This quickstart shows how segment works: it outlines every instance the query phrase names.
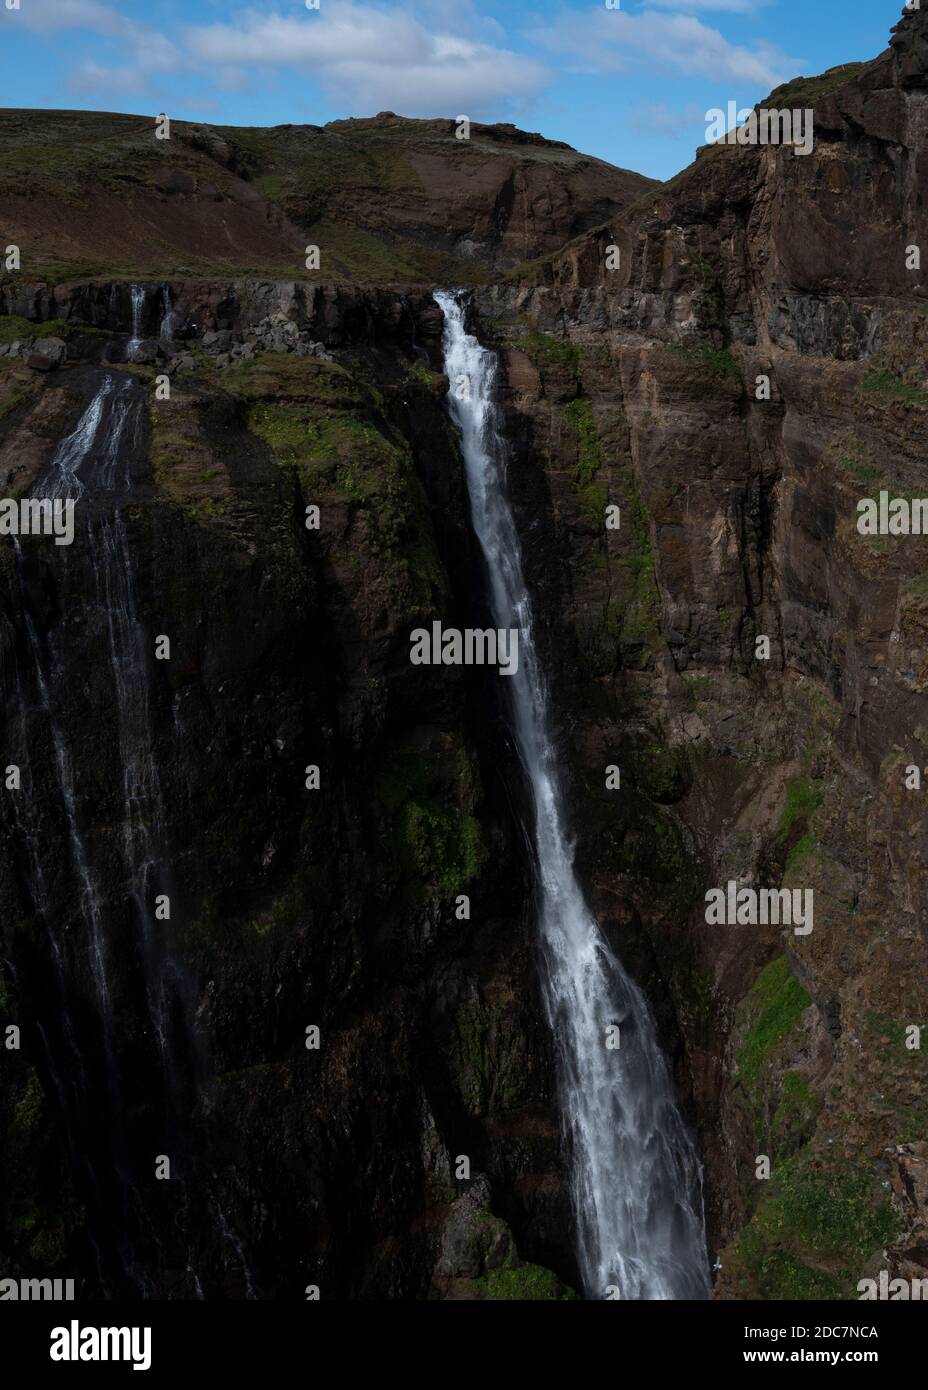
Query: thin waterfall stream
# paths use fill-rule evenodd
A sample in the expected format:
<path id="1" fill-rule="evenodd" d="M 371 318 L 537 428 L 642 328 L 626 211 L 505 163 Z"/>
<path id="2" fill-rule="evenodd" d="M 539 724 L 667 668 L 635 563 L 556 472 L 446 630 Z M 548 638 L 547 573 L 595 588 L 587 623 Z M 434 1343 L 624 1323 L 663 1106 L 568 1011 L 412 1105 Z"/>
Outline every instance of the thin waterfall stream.
<path id="1" fill-rule="evenodd" d="M 166 1115 L 172 1152 L 184 1154 L 190 1098 L 182 1071 L 194 1052 L 189 1036 L 184 978 L 152 921 L 155 895 L 174 890 L 166 852 L 167 820 L 153 748 L 148 638 L 138 611 L 135 570 L 124 513 L 131 494 L 133 461 L 142 453 L 141 424 L 145 396 L 132 379 L 105 373 L 72 432 L 63 438 L 30 495 L 43 499 L 75 499 L 86 517 L 82 528 L 114 693 L 121 800 L 121 847 L 127 897 L 139 927 L 145 992 L 165 1087 Z M 157 1241 L 140 1192 L 126 1170 L 126 1138 L 123 1121 L 122 1069 L 114 1037 L 112 1011 L 114 952 L 113 922 L 121 910 L 119 901 L 108 900 L 84 832 L 73 768 L 74 762 L 61 714 L 67 699 L 61 676 L 69 667 L 69 656 L 55 627 L 40 637 L 30 607 L 24 552 L 14 537 L 25 630 L 41 709 L 50 733 L 57 784 L 66 819 L 74 871 L 81 888 L 81 906 L 102 1031 L 110 1123 L 111 1163 L 129 1223 L 120 1234 L 122 1268 L 139 1288 L 150 1292 L 154 1286 L 132 1252 L 131 1226 Z M 63 1000 L 68 988 L 57 924 L 50 918 L 41 860 L 33 844 L 31 896 L 49 929 Z M 70 1025 L 65 1040 L 77 1047 Z"/>
<path id="2" fill-rule="evenodd" d="M 549 715 L 546 687 L 534 641 L 532 607 L 523 572 L 520 543 L 506 491 L 505 452 L 494 403 L 498 358 L 466 331 L 464 296 L 441 290 L 433 295 L 444 316 L 443 344 L 451 415 L 460 433 L 474 530 L 484 558 L 494 623 L 519 633 L 519 664 L 509 682 L 513 734 L 531 793 L 543 990 L 548 1019 L 556 1041 L 563 1120 L 571 1154 L 570 1182 L 577 1229 L 578 1261 L 587 1297 L 634 1300 L 697 1299 L 708 1297 L 709 1279 L 704 1229 L 701 1165 L 677 1104 L 648 1001 L 604 941 L 575 875 Z M 620 1048 L 606 1048 L 608 1029 L 620 1025 Z"/>
<path id="3" fill-rule="evenodd" d="M 144 285 L 133 284 L 130 288 L 130 298 L 132 321 L 131 336 L 127 346 L 127 360 L 131 362 L 142 342 L 141 320 L 145 304 L 146 293 Z"/>

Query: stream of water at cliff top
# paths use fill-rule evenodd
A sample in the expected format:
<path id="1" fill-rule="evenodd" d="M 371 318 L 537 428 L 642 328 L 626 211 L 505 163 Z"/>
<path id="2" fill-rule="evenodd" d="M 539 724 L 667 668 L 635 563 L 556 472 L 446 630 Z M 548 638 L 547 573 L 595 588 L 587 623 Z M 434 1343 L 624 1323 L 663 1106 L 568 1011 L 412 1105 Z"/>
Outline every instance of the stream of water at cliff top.
<path id="1" fill-rule="evenodd" d="M 578 1261 L 588 1299 L 702 1299 L 709 1291 L 703 1215 L 701 1166 L 677 1105 L 647 1000 L 606 944 L 576 879 L 549 723 L 547 693 L 534 642 L 532 608 L 523 573 L 520 544 L 506 492 L 505 454 L 494 407 L 497 357 L 466 332 L 464 298 L 441 290 L 434 297 L 444 315 L 443 343 L 452 418 L 460 431 L 473 525 L 486 564 L 491 610 L 497 627 L 519 629 L 519 669 L 509 680 L 514 736 L 530 788 L 533 812 L 543 984 L 546 1009 L 556 1042 L 563 1119 L 570 1150 L 570 1179 L 577 1231 Z M 620 1025 L 620 1048 L 607 1049 L 609 1026 Z"/>

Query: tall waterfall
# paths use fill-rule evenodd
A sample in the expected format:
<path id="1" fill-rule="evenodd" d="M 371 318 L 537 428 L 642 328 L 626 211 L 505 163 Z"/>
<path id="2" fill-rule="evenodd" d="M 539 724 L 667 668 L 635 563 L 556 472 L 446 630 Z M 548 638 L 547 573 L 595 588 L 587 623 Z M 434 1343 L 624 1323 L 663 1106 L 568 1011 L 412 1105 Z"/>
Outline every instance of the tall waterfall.
<path id="1" fill-rule="evenodd" d="M 47 471 L 33 489 L 33 496 L 50 498 L 91 496 L 85 532 L 99 609 L 104 618 L 115 697 L 116 727 L 121 762 L 123 851 L 128 885 L 143 938 L 149 1007 L 166 1075 L 172 1071 L 171 1032 L 178 982 L 175 970 L 152 925 L 154 895 L 170 888 L 170 871 L 163 855 L 166 819 L 159 777 L 153 754 L 148 663 L 148 640 L 138 613 L 135 574 L 122 507 L 132 486 L 131 461 L 140 451 L 139 429 L 144 397 L 130 378 L 106 375 L 74 429 L 57 447 Z M 26 612 L 26 624 L 34 650 L 40 694 L 48 714 L 75 856 L 81 875 L 93 936 L 95 969 L 102 999 L 109 996 L 99 896 L 77 822 L 69 759 L 49 699 L 30 615 Z"/>
<path id="2" fill-rule="evenodd" d="M 67 827 L 72 869 L 80 889 L 80 914 L 98 1003 L 103 1045 L 105 1110 L 92 1113 L 101 1133 L 88 1165 L 93 1192 L 102 1205 L 92 1229 L 103 1230 L 107 1256 L 100 1261 L 101 1284 L 109 1288 L 114 1267 L 146 1295 L 155 1292 L 150 1263 L 164 1258 L 146 1198 L 136 1184 L 128 1157 L 131 1135 L 126 1113 L 125 1075 L 114 1022 L 113 994 L 131 979 L 131 943 L 122 932 L 126 907 L 136 918 L 141 948 L 142 982 L 164 1081 L 165 1137 L 173 1155 L 184 1155 L 190 1100 L 185 1067 L 193 1051 L 187 1033 L 186 980 L 152 918 L 156 893 L 174 892 L 166 854 L 167 818 L 154 754 L 149 663 L 151 644 L 141 618 L 125 511 L 132 498 L 133 474 L 144 454 L 141 430 L 146 396 L 131 377 L 105 374 L 73 430 L 61 440 L 31 494 L 35 498 L 73 498 L 79 502 L 81 556 L 51 555 L 57 566 L 89 563 L 93 589 L 84 595 L 86 611 L 100 624 L 84 648 L 106 653 L 112 685 L 123 873 L 102 865 L 87 836 L 65 717 L 71 694 L 68 676 L 76 667 L 70 627 L 54 622 L 40 635 L 31 609 L 26 557 L 14 537 L 27 648 L 31 655 L 39 707 L 49 730 L 55 777 Z M 65 1016 L 58 1045 L 66 1066 L 57 1066 L 51 1039 L 47 1048 L 51 1075 L 85 1067 L 70 1016 L 68 954 L 81 934 L 72 931 L 69 947 L 52 909 L 34 825 L 22 825 L 30 855 L 30 896 L 47 926 Z M 82 1149 L 89 1091 L 68 1076 L 56 1085 L 78 1155 Z M 183 1212 L 187 1198 L 182 1179 L 176 1196 Z M 127 898 L 112 888 L 120 881 Z"/>
<path id="3" fill-rule="evenodd" d="M 133 284 L 130 288 L 130 297 L 132 320 L 131 336 L 127 348 L 127 360 L 131 362 L 142 341 L 141 330 L 141 320 L 145 302 L 145 286 Z"/>
<path id="4" fill-rule="evenodd" d="M 452 417 L 460 432 L 474 529 L 485 559 L 493 619 L 498 627 L 519 629 L 519 670 L 506 684 L 511 693 L 514 736 L 532 795 L 544 997 L 557 1048 L 563 1116 L 571 1151 L 571 1185 L 577 1229 L 578 1257 L 587 1297 L 636 1299 L 704 1299 L 710 1289 L 704 1235 L 700 1163 L 677 1107 L 648 1002 L 605 943 L 575 877 L 548 715 L 546 689 L 534 641 L 531 603 L 523 574 L 520 544 L 506 493 L 505 456 L 493 403 L 498 359 L 465 331 L 463 300 L 447 291 L 434 296 L 444 315 L 444 351 Z M 607 1031 L 618 1023 L 620 1048 L 607 1050 Z"/>

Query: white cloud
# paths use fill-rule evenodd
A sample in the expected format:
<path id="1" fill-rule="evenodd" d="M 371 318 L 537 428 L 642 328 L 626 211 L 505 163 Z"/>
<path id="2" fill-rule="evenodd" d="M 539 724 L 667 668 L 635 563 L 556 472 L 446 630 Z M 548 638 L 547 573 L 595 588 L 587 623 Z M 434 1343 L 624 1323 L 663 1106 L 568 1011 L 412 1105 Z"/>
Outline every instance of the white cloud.
<path id="1" fill-rule="evenodd" d="M 644 67 L 650 72 L 665 68 L 718 81 L 747 83 L 770 89 L 802 68 L 802 60 L 791 57 L 773 45 L 762 42 L 750 47 L 733 43 L 694 16 L 647 11 L 636 14 L 604 10 L 561 15 L 553 24 L 536 30 L 534 36 L 539 42 L 574 59 L 591 71 L 612 72 Z"/>
<path id="2" fill-rule="evenodd" d="M 542 62 L 458 32 L 432 32 L 411 15 L 364 5 L 332 4 L 303 18 L 247 13 L 228 23 L 189 27 L 185 34 L 185 50 L 200 63 L 254 67 L 287 67 L 312 73 L 320 79 L 336 105 L 369 112 L 386 106 L 407 114 L 458 114 L 479 114 L 493 103 L 529 96 L 545 84 L 549 73 Z"/>
<path id="3" fill-rule="evenodd" d="M 499 22 L 479 15 L 474 0 L 414 0 L 404 9 L 340 0 L 324 0 L 321 10 L 282 14 L 251 7 L 213 24 L 172 27 L 167 17 L 158 27 L 135 20 L 106 0 L 24 0 L 21 14 L 27 28 L 43 34 L 74 30 L 90 31 L 104 43 L 106 60 L 80 62 L 70 74 L 70 86 L 84 93 L 111 97 L 138 90 L 142 73 L 171 73 L 218 90 L 241 90 L 258 79 L 266 82 L 274 70 L 304 73 L 319 80 L 337 110 L 367 114 L 386 107 L 411 115 L 467 115 L 478 118 L 537 93 L 551 79 L 545 63 L 507 48 Z"/>
<path id="4" fill-rule="evenodd" d="M 772 0 L 645 0 L 646 7 L 672 10 L 676 12 L 687 12 L 752 13 L 770 3 Z"/>
<path id="5" fill-rule="evenodd" d="M 88 29 L 124 49 L 140 72 L 171 72 L 184 66 L 181 54 L 161 30 L 120 13 L 115 7 L 96 0 L 25 0 L 19 13 L 26 28 L 43 34 L 72 29 Z M 104 74 L 106 68 L 91 60 L 75 68 L 70 80 L 81 86 L 81 75 Z M 109 69 L 114 75 L 114 92 L 122 92 L 123 67 Z"/>
<path id="6" fill-rule="evenodd" d="M 88 96 L 110 98 L 114 95 L 135 97 L 149 93 L 150 86 L 144 73 L 135 67 L 115 67 L 102 65 L 89 59 L 81 62 L 71 71 L 68 82 L 69 88 L 77 93 Z"/>
<path id="7" fill-rule="evenodd" d="M 130 18 L 113 6 L 102 3 L 98 0 L 24 0 L 19 15 L 25 28 L 41 33 L 80 29 L 89 30 L 128 50 L 140 68 L 149 71 L 168 71 L 182 67 L 182 55 L 161 30 Z M 108 70 L 92 61 L 75 69 L 73 76 L 79 80 L 81 69 L 89 71 L 96 67 L 99 75 Z M 121 67 L 110 69 L 115 75 L 123 71 Z M 114 82 L 123 80 L 114 75 Z"/>
<path id="8" fill-rule="evenodd" d="M 254 7 L 229 14 L 216 23 L 187 25 L 167 17 L 156 25 L 134 20 L 113 0 L 25 0 L 18 16 L 27 27 L 41 34 L 80 29 L 98 36 L 101 51 L 72 71 L 71 85 L 107 99 L 134 90 L 148 77 L 173 76 L 201 93 L 240 90 L 273 80 L 275 73 L 305 74 L 319 82 L 337 111 L 367 114 L 386 107 L 408 115 L 500 117 L 502 109 L 523 103 L 550 83 L 552 75 L 547 63 L 509 47 L 498 22 L 479 13 L 479 0 L 407 0 L 403 7 L 386 8 L 375 0 L 324 0 L 319 12 L 296 6 L 284 13 Z M 565 10 L 527 36 L 556 55 L 558 65 L 588 72 L 679 73 L 769 90 L 804 67 L 802 61 L 767 43 L 736 44 L 696 14 L 759 9 L 767 0 L 645 0 L 645 9 L 634 13 L 597 6 Z"/>

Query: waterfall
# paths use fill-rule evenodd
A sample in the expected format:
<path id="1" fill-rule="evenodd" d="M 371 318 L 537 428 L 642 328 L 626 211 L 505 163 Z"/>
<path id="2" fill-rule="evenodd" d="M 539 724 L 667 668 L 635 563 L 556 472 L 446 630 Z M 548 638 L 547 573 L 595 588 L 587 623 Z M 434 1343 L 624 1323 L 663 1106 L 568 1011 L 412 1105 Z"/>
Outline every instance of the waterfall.
<path id="1" fill-rule="evenodd" d="M 571 1152 L 571 1189 L 577 1229 L 578 1262 L 588 1298 L 640 1299 L 705 1299 L 709 1288 L 703 1221 L 701 1166 L 676 1104 L 668 1068 L 657 1043 L 655 1024 L 647 1001 L 603 939 L 575 876 L 549 720 L 547 695 L 533 636 L 532 608 L 523 573 L 520 544 L 506 493 L 505 456 L 494 409 L 497 358 L 465 331 L 463 300 L 458 295 L 437 291 L 434 297 L 444 315 L 443 343 L 452 418 L 460 432 L 473 525 L 486 565 L 493 620 L 498 627 L 519 629 L 519 670 L 508 680 L 515 740 L 531 792 L 544 1000 L 556 1044 L 564 1125 Z M 607 1050 L 607 1029 L 620 1025 L 620 1048 Z"/>
<path id="2" fill-rule="evenodd" d="M 161 339 L 170 340 L 173 336 L 175 314 L 173 307 L 170 289 L 165 283 L 162 287 L 162 319 L 159 335 Z"/>
<path id="3" fill-rule="evenodd" d="M 130 294 L 132 321 L 131 337 L 127 346 L 127 360 L 131 361 L 140 346 L 142 341 L 141 326 L 141 319 L 145 302 L 145 287 L 140 285 L 131 285 Z"/>
<path id="4" fill-rule="evenodd" d="M 153 919 L 156 893 L 171 893 L 171 875 L 165 859 L 166 815 L 153 750 L 149 673 L 150 643 L 139 616 L 134 565 L 124 513 L 133 483 L 133 464 L 142 453 L 141 423 L 145 397 L 132 378 L 106 374 L 73 430 L 57 445 L 46 471 L 32 489 L 33 498 L 77 498 L 84 521 L 81 534 L 94 581 L 86 612 L 97 612 L 114 694 L 114 736 L 118 753 L 124 880 L 140 928 L 145 996 L 165 1083 L 171 1153 L 187 1150 L 186 1129 L 190 1104 L 178 1064 L 178 1028 L 186 1028 L 186 984 Z M 117 1203 L 103 1212 L 102 1222 L 115 1222 L 115 1235 L 106 1242 L 133 1284 L 147 1294 L 156 1291 L 148 1271 L 135 1254 L 135 1234 L 162 1254 L 152 1217 L 127 1164 L 126 1103 L 112 1007 L 116 939 L 124 967 L 127 943 L 116 935 L 122 904 L 100 886 L 105 880 L 82 830 L 73 757 L 66 738 L 67 678 L 76 666 L 66 626 L 56 625 L 41 638 L 30 609 L 24 552 L 14 537 L 27 650 L 31 652 L 39 707 L 51 737 L 52 762 L 65 814 L 73 868 L 82 892 L 80 901 L 103 1034 L 110 1149 L 108 1173 L 89 1174 L 102 1204 L 108 1189 Z M 47 925 L 63 1000 L 71 986 L 64 969 L 60 927 L 53 913 L 42 860 L 33 832 L 28 839 L 32 899 Z M 60 1096 L 71 1130 L 80 1128 L 74 1117 L 81 1097 L 73 1088 Z M 71 1069 L 78 1044 L 67 1016 L 63 1033 Z M 56 1073 L 51 1039 L 46 1047 L 51 1075 Z M 68 555 L 52 552 L 57 564 L 69 564 Z M 178 1199 L 187 1200 L 182 1180 Z"/>
<path id="5" fill-rule="evenodd" d="M 170 874 L 161 854 L 166 825 L 160 781 L 154 759 L 150 713 L 147 639 L 138 615 L 132 556 L 120 501 L 131 489 L 130 461 L 138 451 L 142 397 L 131 379 L 107 375 L 73 431 L 58 445 L 47 472 L 33 490 L 35 497 L 78 497 L 93 491 L 85 529 L 99 609 L 104 618 L 115 697 L 116 723 L 122 775 L 124 863 L 145 949 L 148 1002 L 166 1076 L 171 1080 L 173 1053 L 169 1037 L 174 972 L 152 924 L 155 893 L 169 891 Z M 85 886 L 93 881 L 76 825 L 73 792 L 66 774 L 68 764 L 37 660 L 40 693 L 49 717 L 77 858 Z M 95 952 L 103 996 L 107 995 L 102 939 Z M 85 888 L 91 913 L 95 944 L 99 934 L 99 907 Z M 33 648 L 38 651 L 28 612 L 26 620 Z"/>
<path id="6" fill-rule="evenodd" d="M 14 537 L 16 564 L 23 601 L 24 625 L 33 660 L 40 703 L 50 732 L 59 789 L 66 816 L 72 857 L 81 887 L 83 916 L 90 930 L 90 959 L 101 1007 L 104 1033 L 109 1051 L 111 1026 L 109 982 L 107 974 L 102 899 L 77 816 L 77 800 L 71 759 L 53 702 L 50 686 L 56 662 L 44 652 L 26 598 L 23 552 L 18 539 Z M 86 492 L 86 485 L 77 473 L 90 455 L 101 429 L 108 402 L 116 388 L 115 378 L 107 375 L 73 429 L 56 447 L 45 474 L 33 487 L 32 496 L 38 498 L 79 500 Z M 36 857 L 36 872 L 33 879 L 38 903 L 47 902 L 41 864 Z M 118 431 L 112 431 L 104 447 L 109 454 L 118 449 Z"/>
<path id="7" fill-rule="evenodd" d="M 42 650 L 32 617 L 24 601 L 24 620 L 29 645 L 32 652 L 41 707 L 48 723 L 59 787 L 68 825 L 70 846 L 81 889 L 81 908 L 90 932 L 90 956 L 92 971 L 100 1001 L 105 1038 L 109 1053 L 111 1033 L 110 989 L 107 974 L 101 898 L 82 833 L 79 828 L 72 765 L 63 734 L 52 706 Z M 48 911 L 47 893 L 40 861 L 36 858 L 34 880 L 36 904 Z M 15 554 L 21 589 L 25 593 L 22 575 L 24 561 L 19 539 L 14 537 Z M 35 855 L 35 846 L 33 842 L 29 847 Z"/>

